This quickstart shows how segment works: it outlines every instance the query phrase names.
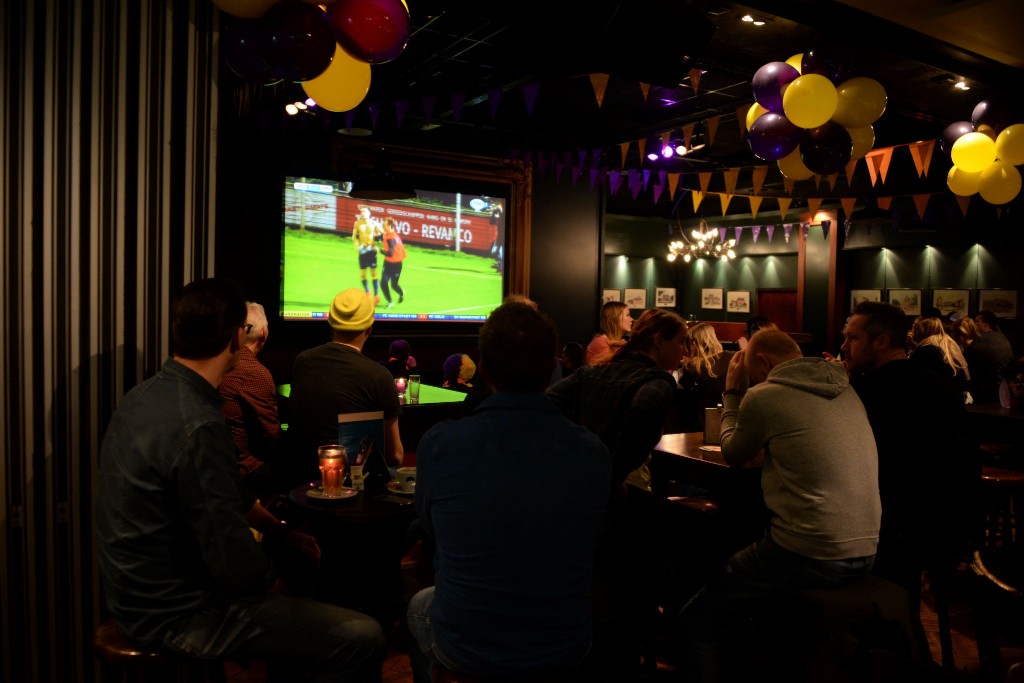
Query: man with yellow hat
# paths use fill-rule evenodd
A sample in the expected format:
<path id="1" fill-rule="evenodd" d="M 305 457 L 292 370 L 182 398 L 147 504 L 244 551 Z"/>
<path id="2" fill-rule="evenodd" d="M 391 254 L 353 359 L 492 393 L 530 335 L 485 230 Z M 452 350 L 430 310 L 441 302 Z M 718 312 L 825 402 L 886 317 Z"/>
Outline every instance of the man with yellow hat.
<path id="1" fill-rule="evenodd" d="M 398 420 L 401 410 L 393 378 L 389 371 L 362 353 L 363 346 L 370 336 L 374 320 L 374 303 L 362 290 L 351 288 L 335 295 L 331 305 L 328 319 L 332 332 L 332 341 L 300 353 L 294 361 L 290 402 L 291 427 L 296 457 L 301 458 L 300 466 L 316 472 L 317 446 L 338 442 L 338 413 L 383 411 L 385 423 L 385 456 L 391 466 L 401 466 L 404 454 L 399 433 Z"/>

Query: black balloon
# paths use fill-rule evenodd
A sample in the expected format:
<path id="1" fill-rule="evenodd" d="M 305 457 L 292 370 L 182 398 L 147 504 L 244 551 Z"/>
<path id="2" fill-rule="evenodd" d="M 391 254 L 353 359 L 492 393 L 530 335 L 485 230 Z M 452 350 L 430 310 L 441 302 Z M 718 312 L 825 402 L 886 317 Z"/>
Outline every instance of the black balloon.
<path id="1" fill-rule="evenodd" d="M 799 147 L 801 159 L 807 168 L 817 174 L 826 175 L 836 173 L 845 167 L 850 160 L 852 153 L 852 139 L 844 127 L 830 120 L 821 126 L 803 131 Z"/>
<path id="2" fill-rule="evenodd" d="M 958 121 L 947 126 L 943 131 L 939 140 L 939 146 L 942 152 L 948 157 L 951 155 L 952 146 L 959 138 L 968 133 L 974 132 L 975 128 L 970 121 Z"/>
<path id="3" fill-rule="evenodd" d="M 222 50 L 226 63 L 233 72 L 245 81 L 258 84 L 271 84 L 281 79 L 273 73 L 264 56 L 266 34 L 262 22 L 257 20 L 236 20 L 226 25 L 221 33 Z"/>
<path id="4" fill-rule="evenodd" d="M 262 19 L 267 32 L 266 59 L 274 73 L 287 80 L 294 81 L 310 80 L 322 74 L 331 63 L 335 49 L 335 38 L 326 14 L 316 6 L 293 0 L 289 0 L 271 7 Z"/>
<path id="5" fill-rule="evenodd" d="M 748 143 L 753 153 L 762 160 L 771 161 L 779 160 L 792 152 L 800 142 L 802 130 L 793 124 L 782 114 L 774 112 L 767 112 L 756 119 L 752 125 L 748 138 Z"/>
<path id="6" fill-rule="evenodd" d="M 1020 120 L 1011 104 L 1000 98 L 992 98 L 981 101 L 977 104 L 972 114 L 971 122 L 976 130 L 982 125 L 989 125 L 997 135 L 1006 127 Z"/>
<path id="7" fill-rule="evenodd" d="M 838 85 L 848 79 L 849 61 L 841 51 L 831 46 L 824 45 L 815 47 L 804 52 L 801 61 L 801 74 L 818 74 L 827 77 L 834 85 Z"/>

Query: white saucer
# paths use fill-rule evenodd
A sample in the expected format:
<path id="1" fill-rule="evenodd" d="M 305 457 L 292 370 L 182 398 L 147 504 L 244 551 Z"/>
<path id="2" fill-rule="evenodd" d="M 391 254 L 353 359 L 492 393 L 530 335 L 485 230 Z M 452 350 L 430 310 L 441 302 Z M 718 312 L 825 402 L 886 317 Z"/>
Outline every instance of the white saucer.
<path id="1" fill-rule="evenodd" d="M 395 494 L 403 496 L 413 497 L 415 494 L 415 492 L 407 492 L 402 490 L 398 482 L 390 481 L 387 486 L 389 492 Z"/>
<path id="2" fill-rule="evenodd" d="M 334 496 L 328 496 L 323 493 L 322 489 L 318 488 L 312 488 L 307 491 L 307 496 L 314 499 L 331 501 L 338 500 L 342 500 L 353 497 L 358 494 L 358 491 L 350 488 L 343 488 L 340 493 L 340 495 Z"/>

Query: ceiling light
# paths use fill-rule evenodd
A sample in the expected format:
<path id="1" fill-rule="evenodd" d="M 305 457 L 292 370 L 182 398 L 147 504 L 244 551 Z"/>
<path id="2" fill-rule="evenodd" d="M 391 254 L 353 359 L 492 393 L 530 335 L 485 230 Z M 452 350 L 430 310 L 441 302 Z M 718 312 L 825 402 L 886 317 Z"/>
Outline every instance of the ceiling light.
<path id="1" fill-rule="evenodd" d="M 299 110 L 294 103 L 290 103 L 285 106 L 285 110 L 288 114 L 293 116 L 297 114 Z"/>
<path id="2" fill-rule="evenodd" d="M 647 158 L 652 161 L 654 161 L 658 160 L 659 156 L 656 152 L 652 151 L 652 152 L 647 153 Z"/>
<path id="3" fill-rule="evenodd" d="M 757 19 L 752 22 L 754 26 L 764 26 L 766 22 L 761 19 Z"/>
<path id="4" fill-rule="evenodd" d="M 663 158 L 670 158 L 674 155 L 675 149 L 669 145 L 667 145 L 662 148 L 661 154 Z"/>
<path id="5" fill-rule="evenodd" d="M 674 261 L 680 255 L 685 263 L 690 263 L 693 258 L 716 258 L 726 262 L 735 258 L 736 254 L 733 248 L 735 244 L 735 239 L 721 240 L 721 233 L 719 229 L 711 228 L 702 220 L 697 228 L 693 229 L 690 234 L 691 240 L 681 231 L 682 240 L 671 241 L 668 245 L 668 261 Z"/>
<path id="6" fill-rule="evenodd" d="M 748 23 L 750 23 L 754 22 L 754 18 L 749 14 L 746 14 L 741 17 L 741 21 Z"/>
<path id="7" fill-rule="evenodd" d="M 306 110 L 308 109 L 307 105 L 303 102 L 295 101 L 294 106 L 299 110 Z"/>
<path id="8" fill-rule="evenodd" d="M 970 87 L 963 78 L 954 84 L 954 88 L 964 91 L 970 90 Z"/>
<path id="9" fill-rule="evenodd" d="M 317 106 L 317 104 L 314 99 L 310 97 L 305 100 L 305 103 L 308 107 L 312 108 Z"/>
<path id="10" fill-rule="evenodd" d="M 679 156 L 685 156 L 688 152 L 687 148 L 681 144 L 675 148 L 675 153 Z"/>

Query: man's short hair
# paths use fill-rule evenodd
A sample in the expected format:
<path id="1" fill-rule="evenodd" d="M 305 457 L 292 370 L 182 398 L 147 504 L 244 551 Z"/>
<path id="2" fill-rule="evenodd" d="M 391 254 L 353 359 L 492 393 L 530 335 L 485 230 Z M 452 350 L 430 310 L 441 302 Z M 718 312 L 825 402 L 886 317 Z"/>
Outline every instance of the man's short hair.
<path id="1" fill-rule="evenodd" d="M 872 340 L 884 334 L 888 336 L 889 348 L 906 349 L 910 321 L 900 308 L 884 302 L 868 301 L 856 304 L 851 315 L 861 315 L 866 317 L 864 328 L 868 338 Z"/>
<path id="2" fill-rule="evenodd" d="M 993 312 L 986 310 L 981 310 L 976 314 L 975 319 L 979 318 L 993 331 L 999 331 L 1000 329 L 998 318 Z"/>
<path id="3" fill-rule="evenodd" d="M 192 360 L 201 360 L 215 357 L 222 352 L 239 329 L 245 325 L 247 309 L 241 287 L 234 281 L 222 278 L 209 278 L 195 281 L 187 285 L 171 300 L 171 350 L 173 355 Z"/>
<path id="4" fill-rule="evenodd" d="M 521 393 L 542 392 L 549 382 L 554 366 L 557 347 L 557 334 L 555 326 L 547 316 L 539 312 L 535 306 L 520 302 L 510 302 L 502 305 L 493 311 L 482 328 L 479 337 L 479 346 L 482 369 L 486 378 L 497 390 Z"/>
<path id="5" fill-rule="evenodd" d="M 247 310 L 246 325 L 247 330 L 246 337 L 246 342 L 254 342 L 259 339 L 261 332 L 268 327 L 268 323 L 265 312 L 264 307 L 256 302 L 246 301 Z"/>
<path id="6" fill-rule="evenodd" d="M 748 353 L 753 354 L 761 353 L 774 359 L 790 359 L 803 356 L 802 352 L 798 344 L 789 334 L 776 329 L 762 329 L 752 336 L 748 348 Z"/>

